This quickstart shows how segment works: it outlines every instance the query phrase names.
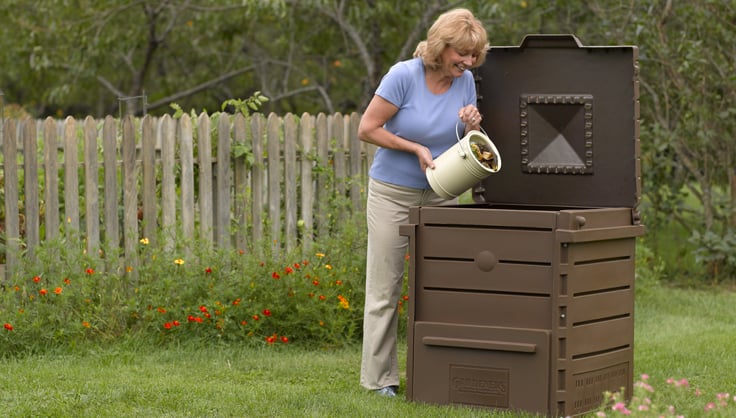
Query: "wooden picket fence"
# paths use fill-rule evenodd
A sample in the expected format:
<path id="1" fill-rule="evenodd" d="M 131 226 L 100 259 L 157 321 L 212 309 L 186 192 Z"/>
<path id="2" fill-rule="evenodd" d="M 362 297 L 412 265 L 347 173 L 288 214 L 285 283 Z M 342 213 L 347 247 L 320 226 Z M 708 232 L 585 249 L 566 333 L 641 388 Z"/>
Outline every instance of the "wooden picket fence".
<path id="1" fill-rule="evenodd" d="M 206 240 L 219 247 L 232 247 L 245 250 L 266 240 L 287 251 L 310 248 L 315 237 L 327 237 L 335 223 L 347 219 L 354 211 L 363 211 L 368 169 L 375 148 L 357 140 L 358 114 L 278 115 L 204 114 L 192 115 L 114 119 L 111 115 L 100 121 L 89 116 L 85 119 L 3 120 L 0 132 L 2 159 L 0 182 L 4 189 L 4 218 L 0 224 L 4 241 L 0 255 L 6 275 L 10 275 L 22 256 L 32 258 L 41 242 L 66 234 L 80 234 L 89 254 L 97 254 L 102 244 L 122 246 L 125 266 L 134 266 L 140 239 L 164 239 L 166 246 L 178 238 Z"/>

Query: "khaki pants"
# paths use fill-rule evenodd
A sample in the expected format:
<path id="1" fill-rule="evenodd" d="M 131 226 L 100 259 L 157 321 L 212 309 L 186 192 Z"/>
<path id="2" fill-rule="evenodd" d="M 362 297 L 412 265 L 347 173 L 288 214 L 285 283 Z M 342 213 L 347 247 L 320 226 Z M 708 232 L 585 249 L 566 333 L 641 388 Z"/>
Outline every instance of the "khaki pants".
<path id="1" fill-rule="evenodd" d="M 364 311 L 363 344 L 360 385 L 368 389 L 373 390 L 389 386 L 400 386 L 397 347 L 398 303 L 402 289 L 408 238 L 399 235 L 399 225 L 408 224 L 408 211 L 411 206 L 422 206 L 455 203 L 456 200 L 446 201 L 431 190 L 413 189 L 389 184 L 370 179 L 369 184 L 367 204 L 367 224 L 368 228 L 365 302 Z"/>

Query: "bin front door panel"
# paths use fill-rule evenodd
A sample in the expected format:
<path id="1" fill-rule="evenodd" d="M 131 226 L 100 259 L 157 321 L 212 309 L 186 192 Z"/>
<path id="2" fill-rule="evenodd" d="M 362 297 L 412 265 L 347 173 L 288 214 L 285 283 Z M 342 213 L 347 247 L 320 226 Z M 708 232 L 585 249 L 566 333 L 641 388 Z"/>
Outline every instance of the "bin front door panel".
<path id="1" fill-rule="evenodd" d="M 416 322 L 414 330 L 414 363 L 412 380 L 414 387 L 415 400 L 424 402 L 445 404 L 450 403 L 472 405 L 502 409 L 534 411 L 544 414 L 548 409 L 548 385 L 550 369 L 550 331 L 426 322 Z"/>

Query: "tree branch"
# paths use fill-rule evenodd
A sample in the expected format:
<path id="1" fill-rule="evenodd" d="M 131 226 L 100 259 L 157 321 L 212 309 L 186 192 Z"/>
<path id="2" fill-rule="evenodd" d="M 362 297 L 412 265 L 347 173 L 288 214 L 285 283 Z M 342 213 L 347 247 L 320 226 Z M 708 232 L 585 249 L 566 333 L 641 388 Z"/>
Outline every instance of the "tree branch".
<path id="1" fill-rule="evenodd" d="M 227 73 L 191 88 L 174 94 L 161 99 L 148 105 L 148 108 L 151 109 L 167 105 L 182 98 L 187 97 L 221 83 L 229 79 L 253 70 L 255 67 L 253 65 L 245 67 Z"/>

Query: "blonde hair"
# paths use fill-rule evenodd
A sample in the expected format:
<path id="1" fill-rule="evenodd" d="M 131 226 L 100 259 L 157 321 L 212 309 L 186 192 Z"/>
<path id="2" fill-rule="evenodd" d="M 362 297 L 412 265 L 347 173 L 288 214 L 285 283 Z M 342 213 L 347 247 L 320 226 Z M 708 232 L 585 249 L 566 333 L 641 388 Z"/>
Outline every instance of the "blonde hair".
<path id="1" fill-rule="evenodd" d="M 469 53 L 478 56 L 472 68 L 482 65 L 489 47 L 487 34 L 480 21 L 467 9 L 460 8 L 451 10 L 440 15 L 427 32 L 427 39 L 418 44 L 413 56 L 421 58 L 429 69 L 438 69 L 442 63 L 442 53 L 446 47 L 453 47 L 462 54 Z"/>

